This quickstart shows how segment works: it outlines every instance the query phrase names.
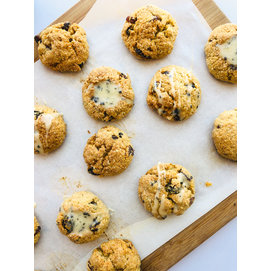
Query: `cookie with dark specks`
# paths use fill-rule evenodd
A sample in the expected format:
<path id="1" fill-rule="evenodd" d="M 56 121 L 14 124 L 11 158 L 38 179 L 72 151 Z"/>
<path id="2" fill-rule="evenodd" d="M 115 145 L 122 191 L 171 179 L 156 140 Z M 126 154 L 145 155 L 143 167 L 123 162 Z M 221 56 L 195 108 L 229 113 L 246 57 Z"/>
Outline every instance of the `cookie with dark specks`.
<path id="1" fill-rule="evenodd" d="M 63 22 L 48 27 L 44 30 L 37 36 L 35 36 L 36 43 L 37 41 L 39 58 L 43 64 L 53 70 L 63 72 L 77 72 L 81 70 L 89 55 L 89 46 L 87 41 L 87 37 L 84 29 L 75 23 Z"/>
<path id="2" fill-rule="evenodd" d="M 71 197 L 65 199 L 62 204 L 56 221 L 58 227 L 61 232 L 65 235 L 72 241 L 76 243 L 85 243 L 96 239 L 102 235 L 108 226 L 110 218 L 109 211 L 105 204 L 95 195 L 92 193 L 87 191 L 75 192 Z"/>
<path id="3" fill-rule="evenodd" d="M 218 116 L 215 121 L 212 133 L 213 142 L 214 142 L 217 151 L 222 157 L 235 161 L 237 161 L 237 109 L 233 109 L 235 110 L 231 110 L 225 111 Z"/>
<path id="4" fill-rule="evenodd" d="M 181 215 L 193 204 L 195 197 L 195 187 L 194 180 L 188 170 L 179 165 L 168 163 L 160 163 L 148 170 L 146 174 L 141 177 L 139 181 L 138 192 L 139 198 L 148 212 L 158 219 L 165 219 L 170 214 Z"/>
<path id="5" fill-rule="evenodd" d="M 124 239 L 113 239 L 108 241 L 101 244 L 101 246 L 93 250 L 92 254 L 89 259 L 87 263 L 87 270 L 90 271 L 121 271 L 119 270 L 128 271 L 140 271 L 141 262 L 139 254 L 134 246 L 131 241 Z"/>
<path id="6" fill-rule="evenodd" d="M 130 164 L 133 158 L 134 150 L 131 144 L 129 137 L 121 130 L 113 126 L 105 126 L 99 130 L 96 134 L 89 138 L 85 147 L 83 155 L 87 165 L 88 171 L 90 174 L 102 177 L 105 176 L 111 176 L 119 174 L 125 170 Z"/>
<path id="7" fill-rule="evenodd" d="M 205 51 L 206 63 L 210 73 L 217 79 L 228 82 L 233 83 L 237 83 L 237 25 L 230 23 L 226 23 L 228 24 L 221 25 L 215 28 L 210 35 L 208 40 L 205 46 Z"/>
<path id="8" fill-rule="evenodd" d="M 174 65 L 169 65 L 158 70 L 153 77 L 149 86 L 147 98 L 147 104 L 160 115 L 165 118 L 172 121 L 180 121 L 184 120 L 188 118 L 195 113 L 200 103 L 201 97 L 201 90 L 199 82 L 193 74 L 182 67 Z"/>
<path id="9" fill-rule="evenodd" d="M 146 60 L 151 59 L 158 59 L 170 54 L 173 49 L 174 45 L 178 32 L 178 27 L 176 22 L 174 18 L 166 11 L 153 5 L 147 5 L 137 10 L 129 16 L 127 17 L 122 30 L 122 38 L 126 46 L 131 53 L 135 56 L 140 59 Z"/>
<path id="10" fill-rule="evenodd" d="M 91 71 L 88 77 L 85 81 L 83 86 L 82 91 L 83 104 L 88 114 L 95 119 L 104 121 L 109 122 L 109 121 L 118 120 L 123 118 L 129 113 L 133 106 L 134 97 L 134 93 L 131 85 L 131 81 L 129 75 L 120 72 L 112 68 L 108 67 L 100 67 Z"/>

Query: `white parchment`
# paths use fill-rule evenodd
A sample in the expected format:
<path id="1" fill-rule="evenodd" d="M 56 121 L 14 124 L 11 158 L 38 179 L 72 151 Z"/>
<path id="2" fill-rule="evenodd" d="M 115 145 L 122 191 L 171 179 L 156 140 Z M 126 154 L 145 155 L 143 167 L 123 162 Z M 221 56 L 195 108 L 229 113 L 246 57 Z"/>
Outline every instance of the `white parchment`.
<path id="1" fill-rule="evenodd" d="M 46 156 L 35 155 L 35 200 L 37 204 L 35 213 L 42 227 L 40 242 L 35 246 L 35 269 L 46 270 L 73 270 L 77 265 L 77 270 L 85 270 L 87 256 L 93 248 L 109 238 L 118 236 L 130 239 L 135 245 L 141 257 L 145 257 L 201 216 L 236 190 L 236 163 L 223 159 L 217 154 L 212 142 L 211 133 L 214 119 L 223 111 L 236 108 L 236 86 L 218 81 L 210 75 L 205 64 L 204 47 L 211 30 L 199 12 L 190 0 L 128 0 L 98 0 L 80 25 L 86 30 L 90 47 L 90 56 L 81 73 L 60 73 L 52 71 L 42 65 L 39 60 L 35 65 L 35 100 L 54 108 L 63 113 L 67 128 L 67 137 L 60 149 Z M 127 132 L 131 138 L 135 151 L 134 159 L 128 169 L 118 176 L 102 178 L 89 175 L 83 157 L 83 150 L 88 138 L 106 124 L 94 120 L 87 115 L 82 104 L 81 90 L 82 82 L 91 70 L 102 65 L 110 66 L 130 75 L 135 95 L 135 106 L 126 118 L 113 124 Z M 145 211 L 137 196 L 138 178 L 159 161 L 181 164 L 191 172 L 196 181 L 196 198 L 193 205 L 183 215 L 178 217 L 173 215 L 162 221 L 157 220 Z M 179 27 L 179 33 L 172 53 L 163 59 L 154 61 L 140 61 L 131 55 L 121 40 L 121 30 L 126 17 L 137 8 L 151 3 L 167 10 L 175 17 Z M 180 65 L 192 71 L 200 82 L 202 91 L 202 101 L 195 115 L 183 122 L 172 122 L 165 120 L 149 108 L 146 103 L 148 86 L 155 72 L 162 67 L 171 64 Z M 105 235 L 96 241 L 85 244 L 75 244 L 59 232 L 55 222 L 63 197 L 80 190 L 90 190 L 99 196 L 112 211 L 110 225 Z M 211 187 L 205 187 L 206 181 L 214 183 Z"/>

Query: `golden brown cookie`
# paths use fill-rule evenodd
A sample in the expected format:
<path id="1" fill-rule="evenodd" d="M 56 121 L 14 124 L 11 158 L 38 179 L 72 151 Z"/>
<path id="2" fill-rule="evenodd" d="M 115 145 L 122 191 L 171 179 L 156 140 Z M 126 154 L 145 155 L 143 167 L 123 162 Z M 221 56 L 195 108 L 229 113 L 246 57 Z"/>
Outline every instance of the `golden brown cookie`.
<path id="1" fill-rule="evenodd" d="M 129 165 L 133 159 L 134 151 L 129 138 L 123 131 L 113 126 L 105 126 L 99 130 L 96 134 L 89 138 L 85 147 L 83 155 L 88 168 L 88 172 L 93 175 L 106 176 L 111 176 L 119 174 L 125 170 Z"/>
<path id="2" fill-rule="evenodd" d="M 186 119 L 195 113 L 200 103 L 201 97 L 201 92 L 200 85 L 198 81 L 192 73 L 181 67 L 173 65 L 169 65 L 158 70 L 153 77 L 149 86 L 147 98 L 147 104 L 160 115 L 165 118 L 169 120 L 181 121 Z"/>
<path id="3" fill-rule="evenodd" d="M 62 114 L 58 113 L 56 110 L 44 105 L 35 105 L 34 110 L 34 153 L 36 154 L 40 153 L 41 154 L 48 153 L 53 151 L 60 147 L 64 140 L 66 135 L 66 125 L 63 118 Z"/>
<path id="4" fill-rule="evenodd" d="M 88 114 L 94 118 L 98 120 L 107 121 L 118 120 L 123 118 L 129 113 L 133 106 L 134 97 L 134 93 L 131 85 L 131 81 L 129 75 L 120 72 L 112 68 L 108 67 L 100 67 L 91 71 L 88 77 L 85 81 L 83 86 L 82 91 L 83 104 Z"/>
<path id="5" fill-rule="evenodd" d="M 230 23 L 226 23 L 228 24 L 221 25 L 215 28 L 210 35 L 208 40 L 205 46 L 206 63 L 211 74 L 216 78 L 220 80 L 233 83 L 237 83 L 237 25 Z"/>
<path id="6" fill-rule="evenodd" d="M 36 217 L 34 215 L 34 245 L 37 243 L 40 237 L 40 234 L 41 228 Z"/>
<path id="7" fill-rule="evenodd" d="M 123 239 L 114 239 L 107 242 L 102 243 L 100 247 L 96 248 L 93 252 L 87 263 L 87 271 L 117 271 L 121 270 L 126 271 L 140 271 L 141 262 L 139 254 L 134 246 L 131 241 Z"/>
<path id="8" fill-rule="evenodd" d="M 85 243 L 97 239 L 105 231 L 108 226 L 110 218 L 109 211 L 105 205 L 97 196 L 90 192 L 84 191 L 74 193 L 71 197 L 65 199 L 61 206 L 56 222 L 60 231 L 65 235 L 72 241 L 76 243 Z"/>
<path id="9" fill-rule="evenodd" d="M 50 26 L 41 32 L 41 34 L 35 37 L 35 41 L 37 42 L 38 48 L 39 57 L 42 63 L 51 69 L 56 71 L 65 72 L 77 72 L 81 70 L 84 64 L 88 58 L 89 52 L 89 47 L 84 29 L 75 23 L 63 22 Z"/>
<path id="10" fill-rule="evenodd" d="M 216 119 L 214 123 L 214 127 L 212 133 L 213 142 L 214 142 L 217 151 L 222 157 L 235 161 L 237 161 L 237 109 L 226 111 L 225 111 L 219 115 Z"/>
<path id="11" fill-rule="evenodd" d="M 170 214 L 181 215 L 191 206 L 195 198 L 195 189 L 194 180 L 190 173 L 182 166 L 169 163 L 159 163 L 144 174 L 139 181 L 138 192 L 139 198 L 143 204 L 146 210 L 150 212 L 155 217 L 159 219 L 165 219 Z"/>
<path id="12" fill-rule="evenodd" d="M 174 43 L 176 39 L 178 32 L 178 28 L 177 24 L 175 20 L 168 12 L 153 5 L 147 5 L 135 11 L 134 13 L 127 17 L 122 30 L 122 38 L 126 46 L 133 55 L 140 59 L 158 59 L 170 54 L 173 49 Z"/>

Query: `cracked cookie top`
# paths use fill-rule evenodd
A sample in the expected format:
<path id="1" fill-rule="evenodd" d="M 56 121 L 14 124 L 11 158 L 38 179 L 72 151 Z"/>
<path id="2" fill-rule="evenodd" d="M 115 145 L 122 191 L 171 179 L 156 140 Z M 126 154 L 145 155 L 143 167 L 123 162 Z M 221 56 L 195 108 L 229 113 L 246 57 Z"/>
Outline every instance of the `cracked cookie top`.
<path id="1" fill-rule="evenodd" d="M 195 113 L 200 103 L 201 97 L 201 90 L 199 82 L 193 74 L 185 69 L 181 67 L 173 65 L 168 66 L 164 67 L 157 71 L 152 79 L 148 90 L 147 101 L 148 105 L 160 115 L 165 118 L 169 120 L 176 121 L 180 121 L 184 120 L 188 118 Z"/>
<path id="2" fill-rule="evenodd" d="M 127 17 L 122 30 L 122 38 L 126 46 L 133 55 L 140 59 L 158 59 L 170 54 L 173 49 L 174 43 L 176 39 L 178 32 L 178 27 L 176 22 L 174 18 L 168 12 L 157 7 L 152 5 L 147 5 L 135 11 L 134 13 Z"/>
<path id="3" fill-rule="evenodd" d="M 225 111 L 218 116 L 215 121 L 212 133 L 213 142 L 214 142 L 217 151 L 222 157 L 235 161 L 237 161 L 237 109 L 233 109 L 235 110 L 231 110 Z"/>
<path id="4" fill-rule="evenodd" d="M 35 105 L 34 110 L 34 154 L 42 154 L 51 152 L 55 150 L 61 146 L 66 136 L 66 125 L 63 118 L 63 114 L 56 111 L 56 110 L 44 105 Z"/>
<path id="5" fill-rule="evenodd" d="M 83 191 L 75 193 L 70 197 L 65 199 L 61 206 L 56 222 L 61 233 L 67 235 L 70 240 L 76 243 L 85 243 L 97 239 L 105 230 L 108 226 L 110 218 L 109 211 L 105 205 L 97 196 L 90 192 L 86 191 Z"/>
<path id="6" fill-rule="evenodd" d="M 133 159 L 134 151 L 129 138 L 123 131 L 113 126 L 105 126 L 99 130 L 96 134 L 89 138 L 85 147 L 83 155 L 88 168 L 88 172 L 93 175 L 104 176 L 111 176 L 119 174 L 125 170 L 129 165 Z"/>
<path id="7" fill-rule="evenodd" d="M 205 46 L 205 51 L 206 63 L 210 73 L 217 79 L 228 82 L 233 83 L 237 83 L 237 25 L 230 23 L 226 23 L 228 24 L 221 25 L 215 28 L 210 35 L 208 40 Z"/>
<path id="8" fill-rule="evenodd" d="M 195 189 L 194 180 L 190 173 L 182 166 L 169 163 L 159 163 L 152 168 L 143 176 L 139 180 L 138 192 L 139 198 L 143 204 L 146 210 L 150 212 L 155 217 L 159 219 L 165 219 L 170 214 L 181 215 L 191 206 L 195 198 Z"/>
<path id="9" fill-rule="evenodd" d="M 134 246 L 131 241 L 124 239 L 114 239 L 103 243 L 102 242 L 101 246 L 93 250 L 92 254 L 87 263 L 87 267 L 88 271 L 120 271 L 118 270 L 127 271 L 140 271 L 141 262 L 139 254 Z"/>
<path id="10" fill-rule="evenodd" d="M 77 72 L 81 70 L 84 64 L 88 58 L 89 52 L 89 47 L 86 34 L 83 28 L 78 25 L 74 23 L 64 22 L 66 23 L 59 23 L 51 26 L 42 31 L 40 35 L 35 36 L 35 40 L 38 46 L 38 51 L 39 57 L 42 63 L 53 70 L 63 72 Z"/>
<path id="11" fill-rule="evenodd" d="M 34 243 L 35 245 L 38 241 L 40 237 L 40 234 L 41 228 L 35 215 L 34 218 Z"/>
<path id="12" fill-rule="evenodd" d="M 83 86 L 82 91 L 83 104 L 88 114 L 94 118 L 98 120 L 106 121 L 107 122 L 121 119 L 129 113 L 133 106 L 134 97 L 134 93 L 131 85 L 131 81 L 129 75 L 120 72 L 112 68 L 108 67 L 100 67 L 91 71 L 88 77 L 85 81 Z"/>

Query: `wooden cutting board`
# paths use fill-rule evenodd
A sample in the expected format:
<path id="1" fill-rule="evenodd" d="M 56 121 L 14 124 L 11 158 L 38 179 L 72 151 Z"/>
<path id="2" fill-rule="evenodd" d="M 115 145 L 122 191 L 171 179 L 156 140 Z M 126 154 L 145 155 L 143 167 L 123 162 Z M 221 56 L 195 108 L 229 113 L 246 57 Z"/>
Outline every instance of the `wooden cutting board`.
<path id="1" fill-rule="evenodd" d="M 189 226 L 156 250 L 148 256 L 142 260 L 142 271 L 163 271 L 167 270 L 172 266 L 210 237 L 232 219 L 237 216 L 237 191 L 236 191 Z M 230 22 L 228 18 L 223 13 L 212 0 L 192 0 L 195 5 L 199 10 L 209 25 L 213 29 L 222 24 Z M 51 25 L 59 22 L 68 21 L 78 23 L 82 20 L 94 4 L 96 0 L 81 0 L 51 24 Z M 36 42 L 34 42 L 34 63 L 38 60 L 38 55 Z"/>

